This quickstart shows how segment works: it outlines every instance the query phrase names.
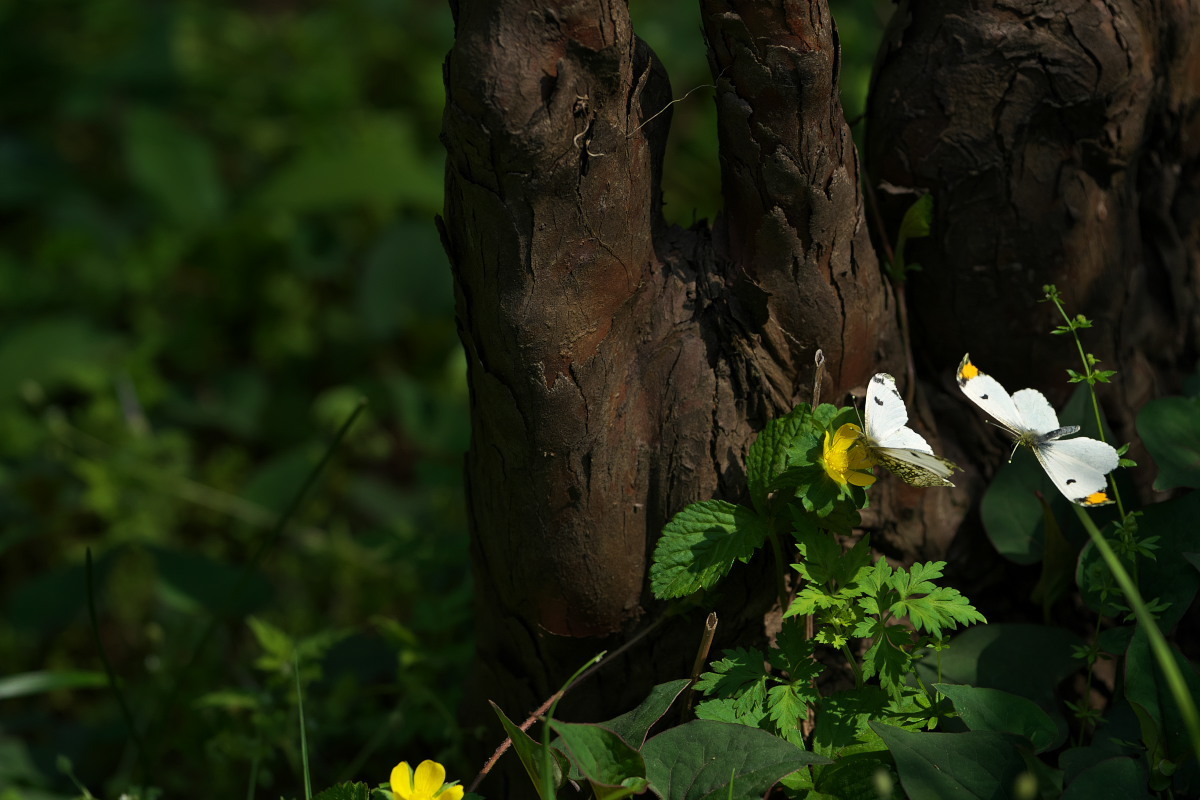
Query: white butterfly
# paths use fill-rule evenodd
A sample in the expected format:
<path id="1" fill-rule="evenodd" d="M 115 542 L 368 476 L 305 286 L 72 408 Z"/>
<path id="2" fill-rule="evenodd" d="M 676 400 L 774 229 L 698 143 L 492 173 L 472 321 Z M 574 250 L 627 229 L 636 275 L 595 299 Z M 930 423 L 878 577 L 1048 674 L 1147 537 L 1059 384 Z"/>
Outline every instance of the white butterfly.
<path id="1" fill-rule="evenodd" d="M 1025 445 L 1031 449 L 1052 482 L 1066 498 L 1079 505 L 1089 507 L 1111 503 L 1107 488 L 1106 474 L 1118 466 L 1119 455 L 1113 447 L 1104 442 L 1084 437 L 1065 440 L 1060 437 L 1078 432 L 1080 426 L 1060 426 L 1057 415 L 1048 400 L 1039 392 L 1030 388 L 1020 390 L 1011 396 L 995 379 L 983 373 L 964 355 L 957 372 L 957 382 L 966 395 L 1014 437 L 1016 445 Z"/>
<path id="2" fill-rule="evenodd" d="M 879 373 L 872 378 L 868 387 L 864 422 L 865 430 L 860 440 L 886 468 L 911 485 L 924 487 L 937 486 L 954 486 L 947 478 L 959 467 L 948 460 L 934 454 L 926 440 L 905 424 L 908 420 L 907 409 L 891 374 Z"/>

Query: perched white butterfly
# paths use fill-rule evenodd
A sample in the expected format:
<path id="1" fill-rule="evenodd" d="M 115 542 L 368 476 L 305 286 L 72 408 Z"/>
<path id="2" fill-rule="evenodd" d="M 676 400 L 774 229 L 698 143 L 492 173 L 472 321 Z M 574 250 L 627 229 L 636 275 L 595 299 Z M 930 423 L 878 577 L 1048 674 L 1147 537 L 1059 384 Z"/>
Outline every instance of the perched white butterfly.
<path id="1" fill-rule="evenodd" d="M 1077 432 L 1080 426 L 1060 426 L 1057 415 L 1050 403 L 1041 393 L 1031 388 L 1023 389 L 1010 396 L 998 381 L 983 373 L 964 355 L 957 372 L 957 381 L 963 392 L 1014 437 L 1016 445 L 1025 445 L 1031 449 L 1050 479 L 1066 498 L 1079 505 L 1089 507 L 1111 503 L 1107 488 L 1106 474 L 1118 466 L 1119 455 L 1113 447 L 1103 442 L 1085 437 L 1066 439 L 1060 438 Z"/>
<path id="2" fill-rule="evenodd" d="M 948 460 L 934 454 L 926 440 L 905 424 L 908 420 L 908 412 L 892 375 L 879 373 L 872 378 L 868 387 L 864 417 L 865 430 L 860 441 L 883 466 L 909 484 L 922 487 L 954 485 L 947 479 L 958 467 Z"/>

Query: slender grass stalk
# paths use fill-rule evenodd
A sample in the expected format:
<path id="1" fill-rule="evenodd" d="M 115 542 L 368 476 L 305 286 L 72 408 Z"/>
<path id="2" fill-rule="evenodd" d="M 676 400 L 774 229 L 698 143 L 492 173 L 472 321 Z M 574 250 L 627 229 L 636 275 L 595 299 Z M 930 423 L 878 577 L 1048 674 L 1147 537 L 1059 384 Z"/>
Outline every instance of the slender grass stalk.
<path id="1" fill-rule="evenodd" d="M 1116 555 L 1095 524 L 1082 508 L 1073 505 L 1092 542 L 1102 556 L 1133 609 L 1137 619 L 1147 632 L 1154 655 L 1167 680 L 1168 686 L 1183 716 L 1195 754 L 1200 760 L 1200 715 L 1172 653 L 1154 618 L 1142 599 L 1136 586 Z"/>
<path id="2" fill-rule="evenodd" d="M 312 793 L 307 741 L 305 719 L 303 703 L 303 695 L 300 678 L 298 653 L 293 650 L 293 665 L 296 688 L 299 723 L 303 776 L 306 800 L 312 800 Z"/>
<path id="3" fill-rule="evenodd" d="M 92 556 L 90 547 L 86 549 L 85 564 L 85 577 L 87 601 L 90 623 L 97 650 L 106 674 L 109 687 L 117 701 L 137 754 L 137 758 L 144 785 L 158 785 L 153 778 L 151 767 L 144 758 L 146 750 L 126 698 L 104 647 L 99 631 L 95 603 L 95 593 Z"/>
<path id="4" fill-rule="evenodd" d="M 1100 439 L 1108 443 L 1105 435 L 1103 417 L 1095 389 L 1095 372 L 1079 337 L 1077 326 L 1066 312 L 1056 288 L 1049 286 L 1045 297 L 1057 308 L 1073 338 L 1084 370 L 1085 379 L 1088 385 L 1090 397 Z M 1108 481 L 1111 486 L 1119 515 L 1123 522 L 1126 518 L 1126 514 L 1116 481 L 1111 472 L 1108 477 Z"/>
<path id="5" fill-rule="evenodd" d="M 226 609 L 230 611 L 235 608 L 251 577 L 267 551 L 278 542 L 293 516 L 297 513 L 303 501 L 353 425 L 366 406 L 366 398 L 362 398 L 338 430 L 319 461 L 308 474 L 303 483 L 269 533 L 262 541 L 250 559 L 243 567 L 237 581 L 229 594 Z M 162 707 L 168 709 L 174 708 L 183 689 L 192 672 L 200 662 L 199 656 L 204 650 L 215 631 L 219 621 L 215 614 L 210 614 L 207 623 L 191 649 L 191 655 L 178 671 Z"/>

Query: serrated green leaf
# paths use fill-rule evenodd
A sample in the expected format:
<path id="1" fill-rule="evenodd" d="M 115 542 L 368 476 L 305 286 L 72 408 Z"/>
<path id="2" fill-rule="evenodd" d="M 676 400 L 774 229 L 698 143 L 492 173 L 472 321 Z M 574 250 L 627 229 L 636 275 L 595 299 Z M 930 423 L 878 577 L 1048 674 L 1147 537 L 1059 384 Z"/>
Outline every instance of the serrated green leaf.
<path id="1" fill-rule="evenodd" d="M 315 800 L 369 800 L 370 794 L 370 788 L 366 783 L 355 782 L 339 784 L 328 788 L 316 795 Z"/>
<path id="2" fill-rule="evenodd" d="M 696 689 L 707 694 L 725 698 L 739 697 L 766 678 L 763 654 L 756 650 L 743 648 L 736 648 L 723 651 L 723 657 L 711 664 L 711 671 L 702 674 L 696 684 Z"/>
<path id="3" fill-rule="evenodd" d="M 668 730 L 650 739 L 642 750 L 653 790 L 666 800 L 760 800 L 769 788 L 783 776 L 809 765 L 829 763 L 828 759 L 802 750 L 772 734 L 750 727 L 706 720 L 697 720 Z"/>
<path id="4" fill-rule="evenodd" d="M 771 687 L 767 694 L 766 705 L 768 716 L 781 736 L 786 740 L 803 748 L 803 735 L 800 724 L 807 718 L 807 706 L 816 701 L 818 696 L 814 687 L 806 685 L 802 682 L 792 682 Z"/>
<path id="5" fill-rule="evenodd" d="M 720 500 L 710 500 L 693 504 L 676 514 L 664 529 L 655 550 L 650 572 L 652 592 L 660 599 L 682 597 L 703 588 L 709 588 L 728 572 L 736 561 L 746 562 L 764 542 L 767 534 L 766 521 L 750 509 Z"/>
<path id="6" fill-rule="evenodd" d="M 765 708 L 760 707 L 746 714 L 739 710 L 737 701 L 733 698 L 714 698 L 700 702 L 696 705 L 695 714 L 700 719 L 744 725 L 756 728 L 763 728 L 768 720 Z"/>
<path id="7" fill-rule="evenodd" d="M 795 444 L 796 437 L 812 423 L 811 408 L 806 404 L 798 407 L 788 414 L 769 421 L 749 448 L 746 465 L 749 489 L 755 507 L 761 514 L 766 511 L 768 496 L 772 482 L 787 466 L 788 452 Z"/>

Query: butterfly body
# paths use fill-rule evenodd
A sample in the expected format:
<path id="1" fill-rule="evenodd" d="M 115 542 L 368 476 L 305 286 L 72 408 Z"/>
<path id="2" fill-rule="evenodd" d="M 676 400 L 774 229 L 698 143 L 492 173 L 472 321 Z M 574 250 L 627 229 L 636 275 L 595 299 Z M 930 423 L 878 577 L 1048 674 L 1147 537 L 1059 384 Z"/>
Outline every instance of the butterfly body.
<path id="1" fill-rule="evenodd" d="M 979 370 L 965 354 L 957 372 L 957 382 L 964 393 L 1012 436 L 1016 446 L 1025 446 L 1031 450 L 1052 482 L 1067 499 L 1086 508 L 1112 502 L 1108 495 L 1106 474 L 1117 467 L 1120 460 L 1116 450 L 1106 443 L 1085 437 L 1070 439 L 1062 438 L 1078 432 L 1079 426 L 1060 426 L 1056 412 L 1044 395 L 1033 389 L 1023 389 L 1011 395 L 993 378 Z"/>
<path id="2" fill-rule="evenodd" d="M 909 484 L 924 487 L 954 485 L 948 479 L 958 467 L 952 462 L 934 454 L 926 440 L 906 425 L 908 418 L 907 410 L 891 375 L 879 372 L 872 378 L 868 387 L 863 432 L 860 441 L 882 465 Z"/>

